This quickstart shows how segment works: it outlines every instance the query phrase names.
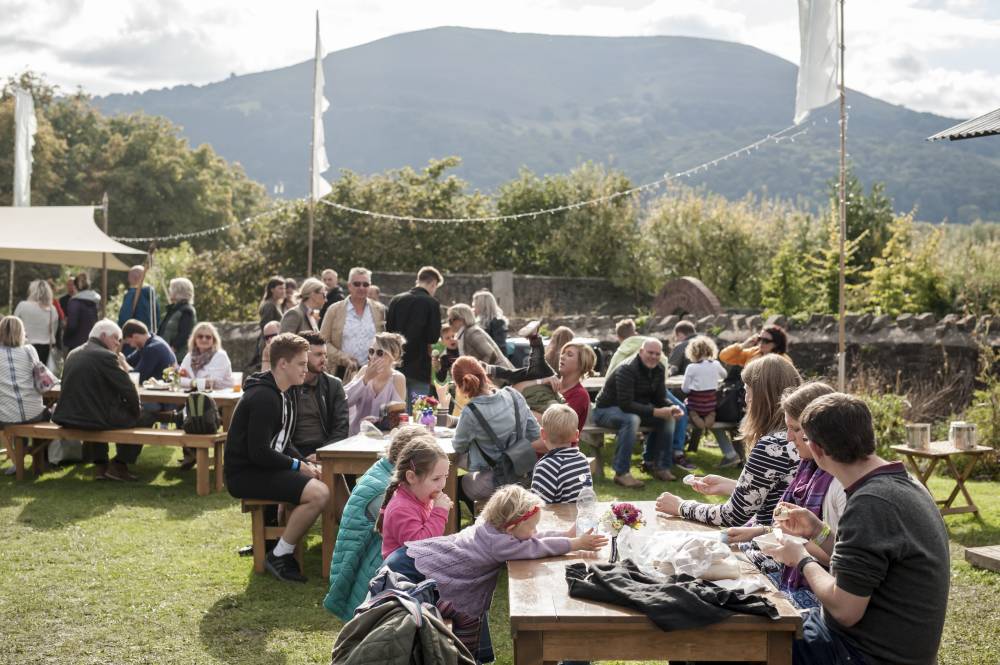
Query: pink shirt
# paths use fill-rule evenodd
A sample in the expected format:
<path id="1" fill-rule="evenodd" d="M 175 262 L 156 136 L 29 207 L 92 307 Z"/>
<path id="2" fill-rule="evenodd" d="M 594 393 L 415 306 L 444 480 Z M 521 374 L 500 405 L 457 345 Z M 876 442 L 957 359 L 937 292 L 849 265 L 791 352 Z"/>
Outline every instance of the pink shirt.
<path id="1" fill-rule="evenodd" d="M 416 541 L 443 535 L 449 512 L 441 507 L 434 507 L 432 501 L 422 505 L 405 485 L 400 485 L 385 508 L 382 525 L 382 555 L 383 559 L 408 541 Z"/>

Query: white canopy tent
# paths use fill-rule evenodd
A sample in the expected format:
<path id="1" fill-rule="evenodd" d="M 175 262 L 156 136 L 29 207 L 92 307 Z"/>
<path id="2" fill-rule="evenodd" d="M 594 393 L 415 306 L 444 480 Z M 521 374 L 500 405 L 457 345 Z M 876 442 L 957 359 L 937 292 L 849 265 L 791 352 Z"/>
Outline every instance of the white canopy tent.
<path id="1" fill-rule="evenodd" d="M 106 256 L 108 270 L 126 271 L 130 267 L 114 255 L 141 255 L 146 253 L 115 241 L 105 234 L 94 222 L 94 211 L 100 207 L 88 206 L 41 206 L 37 207 L 0 207 L 0 260 L 10 260 L 19 262 L 52 264 L 96 268 L 102 268 L 102 258 Z"/>

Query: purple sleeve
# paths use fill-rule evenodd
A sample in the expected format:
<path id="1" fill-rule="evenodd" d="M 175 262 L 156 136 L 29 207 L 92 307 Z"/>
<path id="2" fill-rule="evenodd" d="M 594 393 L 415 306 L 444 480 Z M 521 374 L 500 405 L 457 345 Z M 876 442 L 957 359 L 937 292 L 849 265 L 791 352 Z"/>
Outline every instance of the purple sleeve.
<path id="1" fill-rule="evenodd" d="M 535 559 L 562 555 L 570 551 L 570 539 L 564 535 L 559 536 L 538 536 L 523 541 L 510 536 L 498 542 L 493 551 L 494 558 L 500 562 L 512 560 L 520 560 Z"/>

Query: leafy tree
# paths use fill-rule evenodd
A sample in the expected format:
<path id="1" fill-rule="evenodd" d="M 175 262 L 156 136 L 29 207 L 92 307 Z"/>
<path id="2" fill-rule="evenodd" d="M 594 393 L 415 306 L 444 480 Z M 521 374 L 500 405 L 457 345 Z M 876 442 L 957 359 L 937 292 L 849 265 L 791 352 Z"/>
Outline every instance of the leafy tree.
<path id="1" fill-rule="evenodd" d="M 874 258 L 880 256 L 890 236 L 890 227 L 894 218 L 893 204 L 885 192 L 885 184 L 881 182 L 874 183 L 867 195 L 861 182 L 853 172 L 848 172 L 846 182 L 846 221 L 847 239 L 857 241 L 856 250 L 851 256 L 850 263 L 862 271 L 871 270 Z M 830 194 L 831 207 L 839 220 L 839 180 L 831 183 Z M 848 283 L 856 283 L 860 275 L 859 271 L 851 271 Z"/>
<path id="2" fill-rule="evenodd" d="M 809 287 L 812 294 L 812 313 L 839 313 L 839 279 L 840 269 L 839 220 L 836 207 L 832 205 L 830 212 L 826 217 L 825 224 L 826 228 L 825 241 L 817 251 L 808 257 L 807 261 L 809 268 Z M 853 294 L 850 287 L 860 269 L 853 260 L 858 250 L 859 245 L 867 235 L 867 231 L 863 231 L 860 236 L 848 239 L 844 244 L 845 264 L 845 297 L 848 301 L 845 305 L 846 309 L 851 309 L 849 300 Z"/>
<path id="3" fill-rule="evenodd" d="M 782 314 L 788 316 L 793 316 L 807 311 L 811 302 L 807 280 L 808 274 L 803 264 L 801 251 L 792 240 L 787 239 L 781 243 L 776 254 L 771 261 L 770 270 L 762 285 L 762 304 L 769 314 Z"/>

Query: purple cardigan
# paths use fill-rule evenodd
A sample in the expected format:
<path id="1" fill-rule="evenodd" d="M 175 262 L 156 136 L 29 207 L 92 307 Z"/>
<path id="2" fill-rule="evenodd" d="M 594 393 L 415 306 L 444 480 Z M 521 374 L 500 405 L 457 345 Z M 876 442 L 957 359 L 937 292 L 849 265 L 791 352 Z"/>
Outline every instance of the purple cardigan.
<path id="1" fill-rule="evenodd" d="M 442 600 L 450 601 L 455 609 L 470 616 L 482 616 L 490 606 L 500 569 L 509 560 L 533 559 L 563 555 L 570 551 L 570 539 L 561 532 L 543 532 L 530 539 L 522 541 L 482 521 L 455 534 L 406 543 L 407 554 L 414 559 L 417 570 L 427 578 L 436 580 Z"/>

